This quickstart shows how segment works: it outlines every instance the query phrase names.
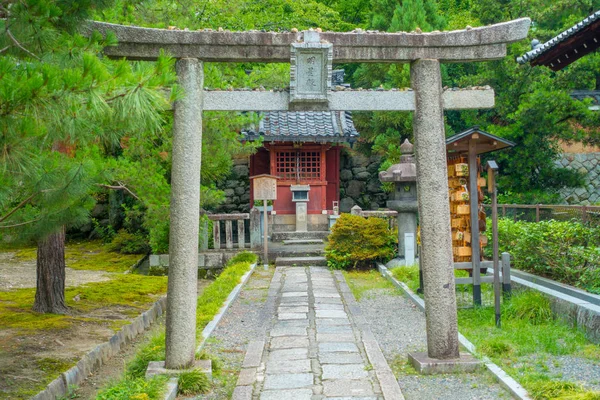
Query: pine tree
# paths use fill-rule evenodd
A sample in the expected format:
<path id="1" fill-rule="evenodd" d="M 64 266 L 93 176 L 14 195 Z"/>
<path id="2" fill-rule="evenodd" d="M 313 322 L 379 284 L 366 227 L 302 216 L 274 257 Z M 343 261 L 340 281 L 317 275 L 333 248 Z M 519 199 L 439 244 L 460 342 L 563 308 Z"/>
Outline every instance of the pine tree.
<path id="1" fill-rule="evenodd" d="M 67 308 L 64 299 L 65 273 L 64 246 L 66 228 L 78 226 L 87 220 L 95 201 L 93 195 L 110 180 L 104 171 L 104 147 L 117 146 L 124 135 L 133 136 L 160 130 L 164 123 L 163 111 L 169 105 L 161 89 L 174 81 L 173 61 L 165 56 L 153 64 L 112 61 L 98 56 L 102 48 L 115 42 L 110 36 L 104 39 L 97 34 L 88 39 L 75 32 L 93 8 L 107 6 L 105 1 L 64 2 L 44 1 L 3 2 L 0 9 L 4 18 L 0 23 L 3 34 L 0 38 L 0 180 L 0 234 L 4 239 L 32 241 L 38 245 L 37 282 L 34 311 L 66 314 Z"/>

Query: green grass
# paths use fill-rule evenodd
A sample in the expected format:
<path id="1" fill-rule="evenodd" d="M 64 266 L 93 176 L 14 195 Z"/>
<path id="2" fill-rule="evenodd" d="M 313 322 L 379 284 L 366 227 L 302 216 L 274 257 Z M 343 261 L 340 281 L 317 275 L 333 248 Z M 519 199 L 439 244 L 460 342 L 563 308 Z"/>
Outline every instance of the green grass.
<path id="1" fill-rule="evenodd" d="M 110 245 L 99 241 L 86 241 L 84 242 L 67 242 L 65 249 L 65 261 L 67 267 L 78 270 L 95 270 L 111 272 L 123 272 L 128 270 L 139 261 L 141 255 L 122 254 L 115 252 L 109 250 Z M 17 259 L 27 261 L 35 260 L 37 255 L 37 249 L 33 247 L 17 249 L 16 253 Z"/>
<path id="2" fill-rule="evenodd" d="M 76 287 L 68 288 L 65 292 L 65 298 L 68 306 L 72 309 L 73 315 L 40 314 L 32 311 L 35 295 L 35 289 L 21 289 L 9 292 L 0 292 L 0 326 L 4 329 L 14 329 L 28 332 L 63 329 L 67 329 L 74 323 L 85 321 L 85 317 L 76 316 L 80 313 L 113 306 L 124 306 L 132 308 L 131 314 L 137 314 L 137 310 L 144 309 L 156 300 L 158 296 L 166 292 L 167 282 L 166 277 L 150 277 L 133 274 L 115 275 L 110 281 L 92 283 Z M 75 296 L 79 296 L 79 301 L 72 300 Z"/>
<path id="3" fill-rule="evenodd" d="M 184 372 L 179 375 L 178 386 L 178 395 L 191 395 L 205 393 L 210 390 L 211 384 L 206 374 L 199 370 L 193 370 Z"/>
<path id="4" fill-rule="evenodd" d="M 545 362 L 553 356 L 568 355 L 590 359 L 596 361 L 600 360 L 600 346 L 592 344 L 586 339 L 583 333 L 559 320 L 554 319 L 549 300 L 539 292 L 531 291 L 515 292 L 511 299 L 502 303 L 502 329 L 495 327 L 495 312 L 493 307 L 481 307 L 458 310 L 458 319 L 459 329 L 476 347 L 480 353 L 490 358 L 526 388 L 535 400 L 561 399 L 566 400 L 600 400 L 600 393 L 587 390 L 577 383 L 559 380 L 560 377 L 552 376 Z M 392 269 L 392 274 L 414 291 L 418 288 L 418 268 L 414 267 Z M 407 367 L 399 361 L 393 367 L 395 371 L 404 373 Z M 491 290 L 491 285 L 483 285 L 484 290 Z M 465 287 L 459 287 L 457 291 L 464 291 Z M 456 271 L 462 275 L 466 275 L 464 271 Z"/>
<path id="5" fill-rule="evenodd" d="M 243 251 L 230 260 L 221 274 L 208 286 L 204 290 L 198 299 L 197 318 L 197 334 L 200 336 L 203 329 L 219 311 L 231 291 L 239 284 L 242 277 L 249 269 L 250 265 L 256 262 L 258 256 Z M 126 367 L 126 372 L 121 380 L 114 382 L 107 390 L 117 386 L 127 387 L 129 381 L 135 382 L 144 376 L 149 361 L 165 360 L 165 336 L 164 332 L 150 338 L 146 344 L 140 349 Z M 202 390 L 209 388 L 193 374 L 187 377 L 190 386 L 197 385 L 202 386 Z M 105 400 L 101 396 L 96 400 Z M 207 357 L 205 354 L 198 357 Z"/>
<path id="6" fill-rule="evenodd" d="M 417 264 L 412 266 L 407 266 L 395 268 L 390 270 L 393 276 L 398 280 L 405 283 L 414 293 L 420 287 L 419 278 L 419 268 Z"/>
<path id="7" fill-rule="evenodd" d="M 343 273 L 355 298 L 359 300 L 364 296 L 367 291 L 374 289 L 391 289 L 391 294 L 395 294 L 394 287 L 389 281 L 381 276 L 378 271 L 374 270 L 365 271 L 357 270 L 352 270 L 348 271 L 344 270 Z"/>
<path id="8" fill-rule="evenodd" d="M 114 400 L 118 399 L 137 400 L 156 400 L 160 398 L 165 389 L 165 384 L 169 377 L 165 376 L 157 376 L 147 381 L 144 377 L 133 379 L 120 380 L 99 393 L 96 398 L 98 400 Z"/>

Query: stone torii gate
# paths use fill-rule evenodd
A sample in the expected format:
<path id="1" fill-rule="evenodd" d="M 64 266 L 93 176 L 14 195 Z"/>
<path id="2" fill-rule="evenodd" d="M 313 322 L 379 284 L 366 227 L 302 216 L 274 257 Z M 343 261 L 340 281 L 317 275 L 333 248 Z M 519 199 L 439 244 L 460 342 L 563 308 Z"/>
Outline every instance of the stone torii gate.
<path id="1" fill-rule="evenodd" d="M 531 21 L 526 18 L 489 26 L 449 32 L 413 33 L 383 33 L 358 30 L 346 33 L 309 31 L 280 33 L 271 32 L 187 31 L 153 29 L 93 22 L 87 28 L 101 33 L 114 32 L 120 44 L 103 49 L 106 56 L 136 60 L 156 60 L 162 48 L 175 59 L 178 80 L 186 95 L 174 105 L 170 249 L 171 266 L 169 271 L 166 337 L 166 367 L 170 369 L 186 368 L 195 361 L 198 235 L 202 133 L 202 111 L 226 111 L 319 110 L 414 111 L 414 137 L 418 178 L 418 203 L 421 227 L 422 257 L 425 292 L 428 357 L 439 360 L 459 359 L 459 349 L 453 259 L 452 255 L 443 110 L 489 108 L 494 106 L 493 89 L 442 90 L 440 63 L 471 62 L 500 59 L 506 56 L 506 44 L 526 38 Z M 291 91 L 204 91 L 203 62 L 286 62 L 292 65 Z M 411 63 L 411 90 L 373 91 L 350 90 L 336 91 L 331 88 L 331 63 Z"/>

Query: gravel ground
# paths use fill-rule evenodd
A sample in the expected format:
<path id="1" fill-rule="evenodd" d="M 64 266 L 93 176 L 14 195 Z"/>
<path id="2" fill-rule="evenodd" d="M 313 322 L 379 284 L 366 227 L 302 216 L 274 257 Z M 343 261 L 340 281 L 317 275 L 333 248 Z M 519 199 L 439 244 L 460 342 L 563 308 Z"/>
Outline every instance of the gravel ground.
<path id="1" fill-rule="evenodd" d="M 569 355 L 560 356 L 544 355 L 540 356 L 536 355 L 532 355 L 527 357 L 521 357 L 518 363 L 513 364 L 516 369 L 521 367 L 532 368 L 537 372 L 547 375 L 552 379 L 572 382 L 580 384 L 589 390 L 600 391 L 600 360 L 591 360 L 586 358 Z"/>
<path id="2" fill-rule="evenodd" d="M 217 358 L 222 372 L 215 378 L 214 391 L 208 394 L 195 397 L 195 399 L 226 400 L 230 398 L 236 385 L 238 376 L 247 349 L 248 341 L 266 337 L 266 331 L 271 321 L 274 311 L 270 305 L 266 304 L 268 290 L 273 273 L 274 267 L 265 272 L 262 267 L 257 267 L 253 274 L 242 290 L 239 296 L 232 304 L 207 342 L 204 349 L 206 353 Z"/>
<path id="3" fill-rule="evenodd" d="M 486 399 L 510 399 L 510 395 L 499 386 L 488 373 L 426 376 L 414 374 L 414 370 L 406 365 L 407 353 L 411 351 L 426 351 L 425 318 L 423 313 L 419 310 L 407 299 L 398 293 L 393 293 L 385 289 L 373 289 L 365 293 L 359 302 L 365 316 L 369 321 L 373 332 L 389 364 L 394 369 L 402 391 L 406 399 L 449 400 Z"/>

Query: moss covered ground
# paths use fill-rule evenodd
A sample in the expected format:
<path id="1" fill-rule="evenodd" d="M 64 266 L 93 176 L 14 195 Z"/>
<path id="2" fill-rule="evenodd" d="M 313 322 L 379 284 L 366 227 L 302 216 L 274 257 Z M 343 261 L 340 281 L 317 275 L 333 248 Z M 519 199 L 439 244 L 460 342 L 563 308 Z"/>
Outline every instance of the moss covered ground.
<path id="1" fill-rule="evenodd" d="M 65 298 L 70 310 L 69 315 L 42 314 L 31 311 L 36 290 L 32 288 L 0 292 L 0 399 L 23 399 L 32 397 L 60 374 L 73 366 L 86 351 L 106 340 L 133 318 L 150 307 L 158 298 L 166 293 L 167 277 L 150 277 L 126 272 L 140 259 L 140 255 L 123 255 L 108 251 L 108 247 L 98 241 L 80 243 L 72 242 L 67 244 L 66 250 L 67 266 L 72 268 L 107 272 L 108 280 L 69 287 L 65 290 Z M 17 253 L 17 261 L 30 261 L 35 259 L 36 253 L 35 247 L 5 250 Z"/>
<path id="2" fill-rule="evenodd" d="M 138 262 L 141 256 L 134 254 L 122 254 L 115 252 L 109 250 L 110 244 L 106 244 L 99 240 L 93 241 L 72 241 L 67 243 L 65 250 L 65 261 L 67 267 L 78 270 L 91 270 L 111 272 L 123 272 L 128 270 Z M 24 260 L 35 260 L 37 252 L 36 247 L 24 247 L 16 250 L 17 259 Z"/>

